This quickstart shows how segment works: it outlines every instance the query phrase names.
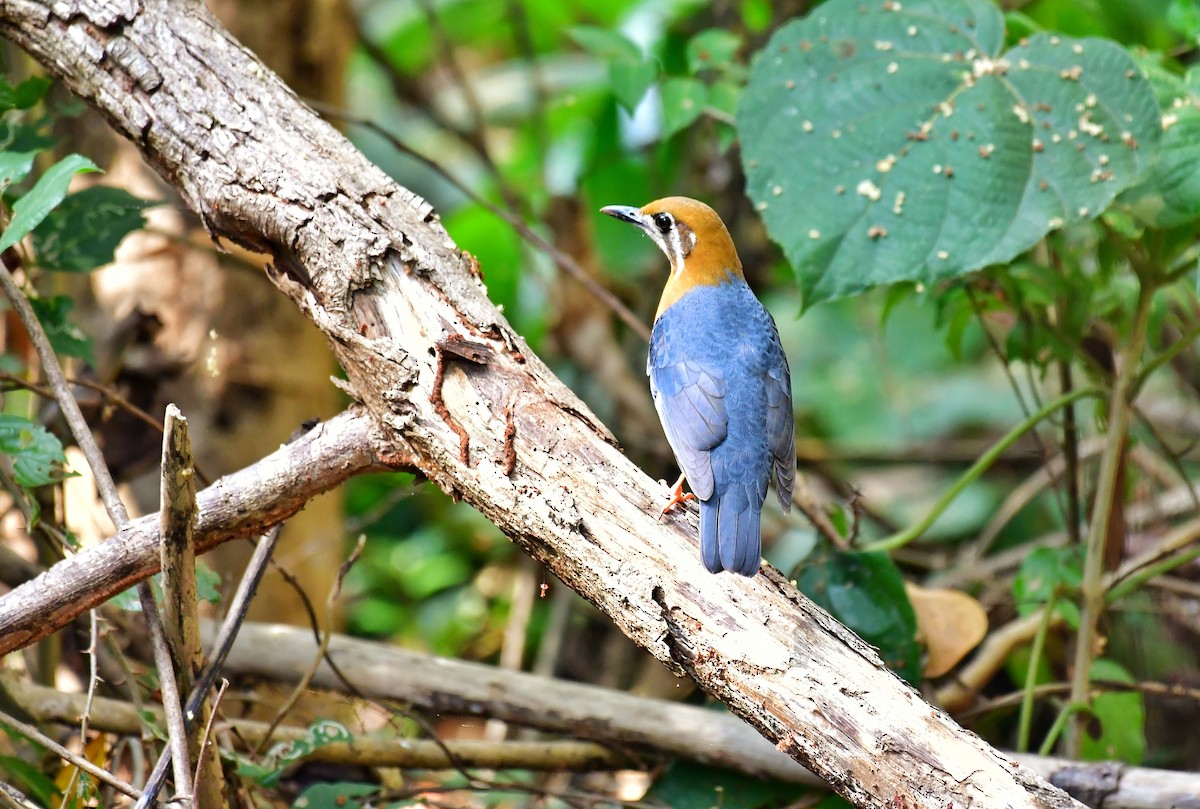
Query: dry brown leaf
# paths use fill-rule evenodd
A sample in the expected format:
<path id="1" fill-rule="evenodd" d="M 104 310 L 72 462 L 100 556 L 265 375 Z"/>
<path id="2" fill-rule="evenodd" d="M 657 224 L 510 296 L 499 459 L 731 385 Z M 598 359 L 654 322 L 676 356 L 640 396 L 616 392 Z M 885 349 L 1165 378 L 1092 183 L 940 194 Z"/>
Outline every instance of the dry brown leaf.
<path id="1" fill-rule="evenodd" d="M 948 589 L 926 589 L 911 583 L 906 583 L 906 589 L 916 615 L 918 627 L 918 637 L 926 646 L 927 655 L 923 675 L 932 678 L 941 676 L 949 671 L 986 636 L 988 625 L 986 611 L 977 600 L 960 591 Z"/>

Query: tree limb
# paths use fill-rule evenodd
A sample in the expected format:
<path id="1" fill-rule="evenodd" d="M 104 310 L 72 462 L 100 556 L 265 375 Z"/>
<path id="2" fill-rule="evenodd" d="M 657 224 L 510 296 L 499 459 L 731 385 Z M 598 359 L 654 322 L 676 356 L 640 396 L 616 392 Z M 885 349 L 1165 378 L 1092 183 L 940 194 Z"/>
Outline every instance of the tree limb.
<path id="1" fill-rule="evenodd" d="M 216 481 L 197 496 L 199 516 L 195 531 L 196 550 L 200 553 L 231 539 L 253 536 L 299 511 L 308 500 L 358 474 L 406 465 L 404 457 L 383 448 L 373 421 L 357 407 L 332 418 L 253 465 Z M 23 647 L 59 630 L 79 614 L 159 571 L 159 514 L 153 514 L 130 522 L 125 530 L 102 543 L 79 552 L 0 597 L 0 656 Z"/>
<path id="2" fill-rule="evenodd" d="M 0 1 L 0 29 L 106 116 L 200 215 L 212 234 L 272 255 L 274 282 L 325 332 L 357 393 L 395 449 L 447 492 L 470 503 L 555 574 L 613 618 L 622 631 L 677 672 L 686 672 L 784 751 L 812 769 L 857 806 L 1065 808 L 1079 804 L 959 727 L 884 667 L 875 651 L 815 606 L 772 568 L 751 579 L 706 574 L 695 548 L 697 524 L 693 513 L 659 524 L 656 507 L 664 491 L 623 456 L 606 428 L 533 354 L 488 300 L 477 264 L 454 245 L 428 204 L 389 179 L 307 108 L 266 68 L 230 38 L 198 3 L 62 1 L 51 3 Z"/>

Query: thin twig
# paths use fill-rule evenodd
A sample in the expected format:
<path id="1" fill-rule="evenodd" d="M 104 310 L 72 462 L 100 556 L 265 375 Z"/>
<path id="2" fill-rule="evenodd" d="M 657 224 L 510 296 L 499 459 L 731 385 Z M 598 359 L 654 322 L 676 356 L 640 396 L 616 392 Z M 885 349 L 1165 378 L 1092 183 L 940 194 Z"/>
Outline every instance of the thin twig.
<path id="1" fill-rule="evenodd" d="M 193 794 L 190 779 L 190 759 L 187 748 L 187 723 L 180 707 L 180 698 L 169 648 L 150 586 L 144 582 L 138 585 L 138 594 L 151 636 L 155 663 L 160 676 L 159 685 L 165 710 L 169 744 L 163 755 L 173 762 L 176 796 L 189 803 Z M 138 807 L 149 806 L 156 797 L 147 791 L 139 801 Z M 173 676 L 162 676 L 169 672 Z"/>
<path id="2" fill-rule="evenodd" d="M 303 693 L 326 655 L 333 633 L 334 613 L 345 576 L 361 556 L 366 540 L 366 534 L 360 534 L 355 547 L 340 568 L 326 600 L 326 620 L 318 648 L 309 668 L 301 677 L 289 696 L 277 711 L 266 732 L 256 747 L 255 753 L 261 754 L 269 742 L 274 731 L 281 723 Z"/>
<path id="3" fill-rule="evenodd" d="M 0 711 L 0 722 L 49 750 L 59 757 L 103 783 L 107 784 L 123 794 L 133 798 L 140 798 L 143 793 L 134 787 L 94 764 L 85 757 L 76 754 L 40 732 L 35 727 L 26 724 Z"/>
<path id="4" fill-rule="evenodd" d="M 89 621 L 90 627 L 88 648 L 84 652 L 89 657 L 89 677 L 84 708 L 80 715 L 80 726 L 79 737 L 82 744 L 87 744 L 88 724 L 95 697 L 96 686 L 99 681 L 97 657 L 98 633 L 98 617 L 96 609 L 91 609 L 89 613 Z M 65 809 L 77 781 L 79 769 L 72 772 L 67 788 L 62 791 L 63 799 L 59 809 Z"/>
<path id="5" fill-rule="evenodd" d="M 1066 525 L 1071 544 L 1078 545 L 1080 540 L 1080 524 L 1082 512 L 1079 485 L 1079 435 L 1074 403 L 1064 407 L 1063 418 L 1063 456 L 1065 463 L 1065 475 L 1067 490 L 1067 506 Z M 1058 364 L 1061 390 L 1065 393 L 1074 388 L 1070 363 L 1060 360 Z"/>
<path id="6" fill-rule="evenodd" d="M 225 693 L 229 684 L 227 680 L 223 679 L 214 698 L 201 738 L 193 778 L 193 784 L 201 784 L 201 775 L 207 751 L 210 745 L 213 725 Z"/>
<path id="7" fill-rule="evenodd" d="M 492 157 L 487 144 L 487 122 L 480 101 L 458 59 L 454 44 L 444 28 L 440 18 L 430 0 L 417 0 L 417 4 L 424 15 L 437 44 L 434 52 L 440 56 L 453 81 L 459 87 L 471 121 L 471 125 L 478 147 L 478 154 L 496 183 L 506 203 L 516 210 L 520 209 L 522 198 L 505 180 L 502 173 Z"/>

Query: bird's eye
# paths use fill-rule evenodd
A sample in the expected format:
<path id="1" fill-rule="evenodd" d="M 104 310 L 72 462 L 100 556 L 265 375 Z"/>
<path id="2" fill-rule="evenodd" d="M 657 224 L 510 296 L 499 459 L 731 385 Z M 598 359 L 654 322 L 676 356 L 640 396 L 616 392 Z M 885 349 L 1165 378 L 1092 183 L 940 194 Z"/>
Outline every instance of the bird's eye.
<path id="1" fill-rule="evenodd" d="M 654 222 L 659 231 L 665 234 L 670 230 L 673 224 L 673 220 L 670 214 L 664 213 L 658 213 L 653 216 Z"/>

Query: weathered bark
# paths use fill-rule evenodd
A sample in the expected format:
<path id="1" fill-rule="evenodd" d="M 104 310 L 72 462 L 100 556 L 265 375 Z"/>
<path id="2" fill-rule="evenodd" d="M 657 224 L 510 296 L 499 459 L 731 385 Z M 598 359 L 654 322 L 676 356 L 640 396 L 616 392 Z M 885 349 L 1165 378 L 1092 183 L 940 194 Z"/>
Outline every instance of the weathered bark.
<path id="1" fill-rule="evenodd" d="M 376 426 L 361 409 L 353 409 L 319 425 L 252 466 L 216 481 L 197 496 L 199 517 L 195 530 L 195 551 L 203 552 L 231 539 L 254 536 L 299 511 L 309 499 L 355 475 L 404 465 L 407 459 L 385 450 Z M 159 571 L 160 520 L 158 513 L 132 521 L 122 533 L 72 556 L 0 597 L 0 656 L 50 635 L 81 613 Z"/>
<path id="2" fill-rule="evenodd" d="M 656 509 L 664 491 L 626 460 L 605 429 L 526 347 L 488 300 L 473 261 L 456 248 L 428 204 L 393 183 L 308 110 L 265 68 L 227 36 L 198 5 L 149 0 L 114 3 L 62 0 L 53 4 L 0 1 L 0 29 L 107 116 L 196 209 L 212 232 L 275 257 L 274 281 L 328 336 L 354 388 L 396 448 L 446 491 L 471 503 L 553 572 L 612 617 L 627 635 L 675 670 L 688 673 L 767 737 L 861 807 L 1068 807 L 1076 803 L 929 706 L 883 666 L 874 650 L 805 599 L 771 568 L 752 579 L 706 574 L 696 553 L 694 515 L 659 524 Z"/>

